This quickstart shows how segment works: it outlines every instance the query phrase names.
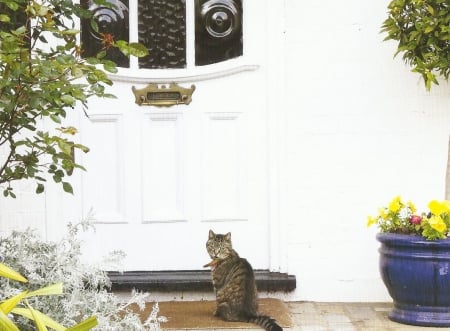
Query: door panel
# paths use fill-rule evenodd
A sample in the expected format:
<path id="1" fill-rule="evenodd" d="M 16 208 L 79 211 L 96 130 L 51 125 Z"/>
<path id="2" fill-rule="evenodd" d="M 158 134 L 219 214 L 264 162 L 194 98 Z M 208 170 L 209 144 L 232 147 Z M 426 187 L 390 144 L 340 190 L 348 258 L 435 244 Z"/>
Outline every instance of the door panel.
<path id="1" fill-rule="evenodd" d="M 244 131 L 245 126 L 244 119 L 245 115 L 241 113 L 206 113 L 204 124 L 202 176 L 202 220 L 206 221 L 223 220 L 247 220 L 247 214 L 245 210 L 246 204 L 246 183 L 245 142 L 241 137 Z"/>
<path id="2" fill-rule="evenodd" d="M 183 130 L 184 126 L 183 119 L 183 115 L 179 113 L 158 113 L 154 114 L 146 114 L 143 121 L 142 142 L 142 174 L 143 222 L 177 222 L 187 220 L 184 207 L 184 193 L 183 176 L 184 160 L 183 153 L 184 149 L 183 142 Z"/>
<path id="3" fill-rule="evenodd" d="M 126 222 L 127 218 L 124 201 L 125 201 L 124 190 L 124 177 L 123 162 L 121 159 L 122 151 L 126 147 L 122 145 L 124 126 L 122 114 L 96 114 L 90 116 L 89 120 L 85 120 L 82 130 L 83 139 L 89 145 L 90 151 L 83 159 L 83 163 L 86 168 L 90 170 L 83 174 L 82 189 L 82 198 L 84 209 L 95 208 L 95 221 L 100 222 L 114 223 Z"/>

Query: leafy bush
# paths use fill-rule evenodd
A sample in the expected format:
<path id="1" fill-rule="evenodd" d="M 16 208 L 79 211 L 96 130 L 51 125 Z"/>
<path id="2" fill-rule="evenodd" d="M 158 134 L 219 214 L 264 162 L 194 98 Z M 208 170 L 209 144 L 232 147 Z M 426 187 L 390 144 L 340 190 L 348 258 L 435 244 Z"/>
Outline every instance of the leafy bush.
<path id="1" fill-rule="evenodd" d="M 64 126 L 63 122 L 68 112 L 78 105 L 87 106 L 88 99 L 92 97 L 114 97 L 106 92 L 106 86 L 113 84 L 107 74 L 117 72 L 115 63 L 107 59 L 107 50 L 116 47 L 128 56 L 145 56 L 148 50 L 142 45 L 114 39 L 114 35 L 104 34 L 104 49 L 94 56 L 84 58 L 77 25 L 80 18 L 91 20 L 93 28 L 98 27 L 91 12 L 80 5 L 79 1 L 63 0 L 0 0 L 0 185 L 5 196 L 15 197 L 11 183 L 22 180 L 34 180 L 37 184 L 35 193 L 42 193 L 48 177 L 62 185 L 63 190 L 72 194 L 72 186 L 66 178 L 77 168 L 83 167 L 74 160 L 75 151 L 87 152 L 88 148 L 73 141 L 76 128 Z M 92 0 L 104 7 L 113 6 L 110 2 L 103 0 Z"/>
<path id="2" fill-rule="evenodd" d="M 0 256 L 4 257 L 4 263 L 23 274 L 28 276 L 28 286 L 30 290 L 37 289 L 53 283 L 65 283 L 64 295 L 58 296 L 33 297 L 28 299 L 31 305 L 38 310 L 64 325 L 72 326 L 90 316 L 97 316 L 98 326 L 92 330 L 129 331 L 159 330 L 160 322 L 164 321 L 164 317 L 157 317 L 158 307 L 156 303 L 153 312 L 145 322 L 141 322 L 138 314 L 130 308 L 136 305 L 142 310 L 148 297 L 146 293 L 133 292 L 128 302 L 121 302 L 114 294 L 109 291 L 111 284 L 106 272 L 99 266 L 88 265 L 81 262 L 81 243 L 77 236 L 80 230 L 89 226 L 89 223 L 84 222 L 77 225 L 69 225 L 67 236 L 57 243 L 43 241 L 33 229 L 20 232 L 14 232 L 9 236 L 0 240 Z M 14 295 L 20 292 L 13 283 L 5 279 L 0 279 L 0 300 Z M 22 331 L 28 331 L 35 330 L 32 321 L 19 316 L 16 321 Z M 113 252 L 106 261 L 109 264 L 118 264 L 123 257 L 122 252 Z"/>
<path id="3" fill-rule="evenodd" d="M 418 73 L 423 77 L 426 89 L 430 90 L 432 83 L 439 84 L 436 75 L 443 76 L 447 81 L 450 74 L 450 3 L 446 0 L 392 0 L 388 6 L 388 17 L 384 22 L 382 26 L 382 32 L 388 33 L 385 40 L 394 40 L 398 41 L 397 51 L 395 54 L 403 53 L 403 60 L 412 67 L 412 71 Z"/>

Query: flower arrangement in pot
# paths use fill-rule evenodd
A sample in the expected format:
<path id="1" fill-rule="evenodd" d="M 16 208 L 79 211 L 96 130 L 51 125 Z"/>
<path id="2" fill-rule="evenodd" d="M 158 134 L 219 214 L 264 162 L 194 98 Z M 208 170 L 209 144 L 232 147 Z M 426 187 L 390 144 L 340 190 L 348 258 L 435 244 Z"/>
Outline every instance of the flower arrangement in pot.
<path id="1" fill-rule="evenodd" d="M 429 211 L 419 213 L 412 202 L 404 202 L 398 195 L 385 207 L 380 208 L 377 216 L 368 216 L 368 226 L 377 225 L 380 231 L 377 235 L 377 240 L 381 243 L 379 264 L 382 279 L 388 291 L 394 302 L 394 307 L 388 316 L 391 320 L 402 323 L 414 325 L 427 326 L 450 327 L 450 201 L 446 200 L 441 201 L 435 200 L 430 201 L 428 205 Z"/>

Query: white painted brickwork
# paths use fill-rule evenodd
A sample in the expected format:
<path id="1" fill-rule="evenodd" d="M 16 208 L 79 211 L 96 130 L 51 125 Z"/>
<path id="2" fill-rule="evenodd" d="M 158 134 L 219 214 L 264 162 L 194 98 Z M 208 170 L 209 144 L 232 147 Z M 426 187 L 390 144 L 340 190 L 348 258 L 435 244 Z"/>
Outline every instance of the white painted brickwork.
<path id="1" fill-rule="evenodd" d="M 366 217 L 398 194 L 422 207 L 432 198 L 444 199 L 450 128 L 450 86 L 444 82 L 427 93 L 419 76 L 412 73 L 399 57 L 394 60 L 395 42 L 382 42 L 384 36 L 379 33 L 386 11 L 387 1 L 348 0 L 343 2 L 335 1 L 267 0 L 267 34 L 259 34 L 259 38 L 267 37 L 267 53 L 259 68 L 268 75 L 267 115 L 270 136 L 268 140 L 270 188 L 269 215 L 272 221 L 270 232 L 270 268 L 296 275 L 298 288 L 295 292 L 282 297 L 289 300 L 334 301 L 384 301 L 390 299 L 378 275 L 378 244 L 375 240 L 376 229 L 366 229 Z M 46 217 L 58 221 L 63 213 L 80 205 L 80 196 L 60 202 L 59 188 L 49 188 L 47 195 L 38 197 L 38 202 L 14 203 L 0 201 L 0 231 L 9 230 L 13 222 L 21 223 L 25 214 L 31 213 L 42 228 Z M 201 104 L 203 84 L 220 91 L 218 79 L 200 83 L 192 104 Z M 64 227 L 61 222 L 47 229 L 50 237 L 58 238 Z M 45 206 L 61 205 L 60 211 L 46 212 Z M 262 100 L 257 107 L 243 95 L 241 105 L 250 102 L 260 112 Z"/>
<path id="2" fill-rule="evenodd" d="M 431 198 L 445 198 L 445 177 L 450 129 L 450 87 L 444 82 L 427 93 L 419 76 L 410 72 L 400 58 L 392 59 L 396 46 L 394 42 L 382 42 L 384 36 L 379 33 L 385 14 L 388 1 L 310 1 L 286 0 L 286 52 L 288 96 L 286 129 L 287 133 L 286 161 L 283 169 L 287 180 L 285 206 L 288 217 L 288 270 L 297 276 L 299 287 L 293 298 L 302 300 L 333 301 L 376 301 L 389 299 L 378 275 L 377 243 L 374 237 L 376 230 L 365 228 L 366 216 L 398 194 L 424 207 Z"/>

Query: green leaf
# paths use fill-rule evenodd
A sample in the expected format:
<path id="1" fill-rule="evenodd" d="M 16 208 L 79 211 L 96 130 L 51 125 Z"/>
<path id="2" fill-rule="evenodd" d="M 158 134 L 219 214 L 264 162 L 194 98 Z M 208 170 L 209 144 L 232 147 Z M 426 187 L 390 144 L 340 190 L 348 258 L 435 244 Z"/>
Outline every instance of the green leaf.
<path id="1" fill-rule="evenodd" d="M 76 35 L 80 33 L 80 30 L 74 29 L 69 29 L 59 32 L 64 35 Z"/>
<path id="2" fill-rule="evenodd" d="M 90 22 L 90 25 L 92 29 L 94 32 L 98 32 L 99 30 L 99 29 L 96 19 L 92 18 Z"/>
<path id="3" fill-rule="evenodd" d="M 76 100 L 70 95 L 69 95 L 65 94 L 67 95 L 63 95 L 62 94 L 61 99 L 65 104 L 72 105 L 74 104 Z"/>
<path id="4" fill-rule="evenodd" d="M 71 75 L 76 78 L 79 78 L 83 76 L 83 70 L 78 67 L 73 67 L 71 71 Z"/>
<path id="5" fill-rule="evenodd" d="M 74 144 L 74 148 L 76 148 L 80 150 L 85 153 L 87 153 L 91 150 L 89 148 L 81 144 Z"/>
<path id="6" fill-rule="evenodd" d="M 59 116 L 54 114 L 51 114 L 50 117 L 51 120 L 56 123 L 61 124 L 61 120 Z"/>
<path id="7" fill-rule="evenodd" d="M 44 192 L 45 188 L 43 184 L 39 183 L 38 182 L 36 189 L 36 194 L 40 194 Z"/>
<path id="8" fill-rule="evenodd" d="M 6 4 L 11 10 L 16 11 L 19 9 L 19 5 L 18 2 L 12 1 L 6 1 Z"/>
<path id="9" fill-rule="evenodd" d="M 63 189 L 65 192 L 73 194 L 73 189 L 70 183 L 66 182 L 61 183 L 63 184 Z"/>
<path id="10" fill-rule="evenodd" d="M 0 14 L 0 22 L 10 22 L 10 18 L 9 16 L 4 14 Z"/>
<path id="11" fill-rule="evenodd" d="M 61 152 L 67 155 L 71 155 L 72 149 L 73 144 L 62 139 L 59 139 L 57 142 L 59 149 L 60 147 Z"/>
<path id="12" fill-rule="evenodd" d="M 139 43 L 127 43 L 127 42 L 123 40 L 119 40 L 115 42 L 115 46 L 126 56 L 130 56 L 130 55 L 138 57 L 142 57 L 148 55 L 148 49 L 143 45 Z"/>
<path id="13" fill-rule="evenodd" d="M 103 64 L 104 70 L 109 72 L 112 73 L 117 73 L 118 71 L 118 70 L 115 63 L 111 61 L 105 61 Z"/>
<path id="14" fill-rule="evenodd" d="M 143 57 L 148 55 L 149 53 L 148 49 L 143 45 L 139 43 L 130 43 L 129 46 L 131 55 L 134 56 L 139 57 Z"/>

